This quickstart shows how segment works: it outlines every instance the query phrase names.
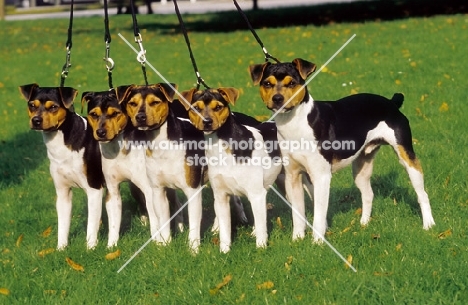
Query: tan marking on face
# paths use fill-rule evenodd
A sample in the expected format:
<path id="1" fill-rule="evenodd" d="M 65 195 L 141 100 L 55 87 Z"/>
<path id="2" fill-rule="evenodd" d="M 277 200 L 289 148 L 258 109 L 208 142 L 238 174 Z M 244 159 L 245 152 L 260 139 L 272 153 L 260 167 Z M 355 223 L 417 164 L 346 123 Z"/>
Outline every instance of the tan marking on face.
<path id="1" fill-rule="evenodd" d="M 405 149 L 402 145 L 398 145 L 398 150 L 400 158 L 401 158 L 410 166 L 422 173 L 422 167 L 419 161 L 416 157 L 414 159 L 410 159 Z"/>
<path id="2" fill-rule="evenodd" d="M 151 127 L 158 127 L 163 124 L 166 120 L 169 113 L 169 105 L 167 101 L 164 101 L 155 95 L 151 94 L 148 94 L 145 99 L 146 109 L 147 121 L 147 125 Z"/>
<path id="3" fill-rule="evenodd" d="M 226 121 L 229 116 L 230 112 L 229 107 L 225 106 L 221 101 L 213 100 L 206 105 L 203 101 L 198 101 L 192 104 L 192 108 L 189 112 L 189 117 L 195 127 L 200 130 L 205 131 L 214 131 L 219 129 Z M 211 119 L 212 121 L 210 125 L 207 124 L 207 120 Z M 194 110 L 198 111 L 198 112 L 202 117 L 195 112 Z M 205 120 L 201 118 L 205 118 Z"/>
<path id="4" fill-rule="evenodd" d="M 146 116 L 146 126 L 151 127 L 158 127 L 163 124 L 166 120 L 169 112 L 169 107 L 168 102 L 162 100 L 154 94 L 149 94 L 144 98 L 139 92 L 131 97 L 126 106 L 127 113 L 131 120 L 134 126 L 141 126 L 141 122 L 138 122 L 136 118 L 138 114 L 143 112 Z"/>
<path id="5" fill-rule="evenodd" d="M 278 109 L 286 104 L 285 109 L 289 109 L 294 107 L 301 103 L 305 96 L 306 91 L 304 87 L 298 82 L 294 80 L 291 76 L 286 76 L 283 80 L 278 80 L 272 75 L 261 82 L 260 87 L 260 94 L 266 106 L 270 109 Z M 282 95 L 282 101 L 279 103 L 274 101 L 274 97 L 277 95 Z"/>
<path id="6" fill-rule="evenodd" d="M 65 120 L 67 112 L 59 103 L 52 101 L 47 101 L 43 104 L 38 100 L 28 101 L 28 114 L 30 118 L 30 127 L 35 129 L 46 130 L 54 130 L 58 129 Z M 34 117 L 42 117 L 42 126 L 33 126 L 32 121 Z"/>
<path id="7" fill-rule="evenodd" d="M 138 126 L 138 124 L 136 120 L 136 116 L 139 110 L 142 106 L 144 102 L 141 94 L 137 93 L 130 98 L 126 105 L 126 110 L 127 114 L 131 120 L 131 121 L 134 126 Z"/>
<path id="8" fill-rule="evenodd" d="M 116 137 L 125 127 L 127 123 L 127 117 L 120 109 L 112 107 L 107 108 L 105 112 L 99 107 L 97 107 L 88 111 L 88 121 L 93 130 L 93 135 L 96 140 L 101 141 L 110 141 Z M 105 130 L 105 136 L 99 136 L 98 130 Z"/>

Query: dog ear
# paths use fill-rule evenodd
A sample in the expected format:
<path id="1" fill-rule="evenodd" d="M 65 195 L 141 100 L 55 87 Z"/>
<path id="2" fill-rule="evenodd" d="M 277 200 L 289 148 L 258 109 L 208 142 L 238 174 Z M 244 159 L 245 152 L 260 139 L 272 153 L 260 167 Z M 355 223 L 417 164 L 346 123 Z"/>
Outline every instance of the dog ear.
<path id="1" fill-rule="evenodd" d="M 180 92 L 180 96 L 184 99 L 180 101 L 187 111 L 191 108 L 191 103 L 193 95 L 197 90 L 196 88 L 192 88 L 192 89 L 186 91 Z"/>
<path id="2" fill-rule="evenodd" d="M 301 76 L 304 80 L 313 72 L 315 71 L 316 67 L 316 65 L 315 64 L 299 58 L 297 58 L 292 61 L 296 68 L 299 72 Z"/>
<path id="3" fill-rule="evenodd" d="M 19 90 L 23 97 L 28 101 L 30 101 L 30 100 L 34 94 L 37 88 L 39 88 L 39 85 L 35 83 L 32 84 L 24 85 L 23 86 L 19 86 Z"/>
<path id="4" fill-rule="evenodd" d="M 70 87 L 58 87 L 58 89 L 60 96 L 61 100 L 63 104 L 67 109 L 72 110 L 73 106 L 73 102 L 78 93 L 79 92 L 75 89 Z"/>
<path id="5" fill-rule="evenodd" d="M 249 71 L 254 85 L 258 85 L 260 82 L 262 78 L 265 68 L 271 64 L 270 62 L 265 62 L 267 63 L 251 65 L 249 67 Z"/>
<path id="6" fill-rule="evenodd" d="M 133 85 L 124 85 L 120 86 L 115 89 L 115 93 L 119 104 L 123 102 L 128 96 L 131 91 L 135 86 Z"/>
<path id="7" fill-rule="evenodd" d="M 230 104 L 235 105 L 235 103 L 237 100 L 239 96 L 239 90 L 235 88 L 229 87 L 225 88 L 218 88 L 218 90 L 220 93 Z"/>
<path id="8" fill-rule="evenodd" d="M 173 83 L 167 84 L 169 83 L 159 83 L 158 86 L 161 91 L 165 96 L 168 101 L 171 102 L 173 101 L 175 93 L 175 90 L 177 90 L 177 85 Z"/>

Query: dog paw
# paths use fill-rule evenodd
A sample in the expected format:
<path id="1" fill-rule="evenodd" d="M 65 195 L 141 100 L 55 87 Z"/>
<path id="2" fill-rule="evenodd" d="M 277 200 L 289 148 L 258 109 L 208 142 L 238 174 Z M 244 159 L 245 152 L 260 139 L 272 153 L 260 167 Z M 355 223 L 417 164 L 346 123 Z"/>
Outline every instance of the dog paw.
<path id="1" fill-rule="evenodd" d="M 424 230 L 428 230 L 435 225 L 435 222 L 433 218 L 431 216 L 430 219 L 424 221 L 423 224 L 423 228 Z"/>
<path id="2" fill-rule="evenodd" d="M 68 244 L 61 244 L 57 246 L 57 251 L 62 251 L 66 249 L 67 245 Z"/>
<path id="3" fill-rule="evenodd" d="M 216 234 L 219 233 L 219 224 L 218 219 L 219 218 L 215 217 L 212 227 L 211 232 Z"/>
<path id="4" fill-rule="evenodd" d="M 303 231 L 299 231 L 301 232 L 293 232 L 292 240 L 295 241 L 303 240 L 305 237 L 305 232 Z"/>

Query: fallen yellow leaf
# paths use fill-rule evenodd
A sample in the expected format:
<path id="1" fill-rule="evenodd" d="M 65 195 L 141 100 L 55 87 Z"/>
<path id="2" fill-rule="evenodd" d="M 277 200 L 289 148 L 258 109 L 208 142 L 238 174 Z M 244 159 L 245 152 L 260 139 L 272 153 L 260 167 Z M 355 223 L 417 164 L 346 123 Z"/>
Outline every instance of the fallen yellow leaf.
<path id="1" fill-rule="evenodd" d="M 68 257 L 66 257 L 66 261 L 72 269 L 75 269 L 73 270 L 84 272 L 84 267 L 81 265 L 75 262 Z"/>
<path id="2" fill-rule="evenodd" d="M 109 260 L 113 260 L 119 257 L 121 253 L 121 252 L 118 248 L 116 251 L 106 254 L 105 259 Z"/>
<path id="3" fill-rule="evenodd" d="M 355 212 L 354 214 L 357 215 L 361 215 L 362 213 L 362 208 L 358 208 Z"/>
<path id="4" fill-rule="evenodd" d="M 440 233 L 438 236 L 439 239 L 444 239 L 451 235 L 452 235 L 452 231 L 453 230 L 449 229 L 445 231 Z"/>
<path id="5" fill-rule="evenodd" d="M 396 247 L 396 251 L 400 251 L 402 247 L 402 245 L 400 242 Z"/>
<path id="6" fill-rule="evenodd" d="M 51 234 L 52 230 L 52 226 L 49 226 L 47 229 L 42 232 L 42 237 L 46 238 L 47 237 Z"/>
<path id="7" fill-rule="evenodd" d="M 53 253 L 56 250 L 53 248 L 49 248 L 47 249 L 42 250 L 37 254 L 41 257 L 44 257 L 49 254 Z"/>
<path id="8" fill-rule="evenodd" d="M 0 294 L 5 295 L 9 295 L 10 293 L 9 289 L 5 288 L 0 288 Z"/>
<path id="9" fill-rule="evenodd" d="M 16 243 L 16 247 L 19 247 L 23 239 L 24 235 L 22 234 L 17 238 Z"/>
<path id="10" fill-rule="evenodd" d="M 220 289 L 228 284 L 232 279 L 232 275 L 230 274 L 224 277 L 222 282 L 217 284 L 215 288 L 211 289 L 210 290 L 210 294 L 213 295 L 217 293 Z"/>
<path id="11" fill-rule="evenodd" d="M 343 233 L 350 231 L 348 230 L 351 230 L 351 227 L 347 227 L 340 232 Z"/>
<path id="12" fill-rule="evenodd" d="M 345 268 L 347 269 L 351 266 L 348 265 L 352 265 L 353 258 L 352 255 L 348 255 L 347 259 L 345 260 L 350 264 L 345 264 Z"/>
<path id="13" fill-rule="evenodd" d="M 282 225 L 281 218 L 279 217 L 277 217 L 276 222 L 278 226 L 280 229 L 284 229 L 284 226 Z"/>
<path id="14" fill-rule="evenodd" d="M 449 110 L 449 107 L 447 103 L 445 102 L 443 102 L 439 108 L 440 113 L 441 112 L 445 112 Z"/>
<path id="15" fill-rule="evenodd" d="M 270 289 L 274 287 L 274 283 L 271 281 L 267 281 L 261 284 L 259 284 L 256 286 L 258 290 L 263 289 Z"/>

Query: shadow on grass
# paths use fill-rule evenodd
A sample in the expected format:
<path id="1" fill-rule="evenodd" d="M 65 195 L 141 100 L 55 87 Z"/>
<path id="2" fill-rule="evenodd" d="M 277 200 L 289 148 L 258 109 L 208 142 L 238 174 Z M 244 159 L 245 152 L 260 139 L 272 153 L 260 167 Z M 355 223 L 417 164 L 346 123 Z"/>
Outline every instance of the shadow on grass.
<path id="1" fill-rule="evenodd" d="M 39 132 L 30 131 L 23 133 L 17 134 L 13 140 L 5 141 L 0 141 L 0 189 L 7 188 L 14 184 L 21 183 L 29 172 L 35 169 L 47 158 L 42 136 Z M 44 179 L 48 179 L 50 176 L 47 170 Z"/>
<path id="2" fill-rule="evenodd" d="M 468 5 L 466 1 L 456 0 L 437 1 L 415 0 L 402 0 L 396 1 L 382 0 L 374 1 L 359 1 L 347 3 L 336 3 L 287 8 L 251 10 L 245 12 L 254 28 L 270 28 L 305 25 L 321 26 L 336 23 L 351 23 L 371 21 L 404 19 L 411 17 L 429 17 L 437 15 L 468 13 Z M 248 26 L 238 12 L 231 11 L 206 14 L 201 17 L 194 15 L 183 17 L 187 31 L 206 32 L 228 32 L 240 30 L 247 30 Z M 167 34 L 180 34 L 180 28 L 178 24 L 156 23 L 143 23 L 145 28 L 159 30 Z"/>

